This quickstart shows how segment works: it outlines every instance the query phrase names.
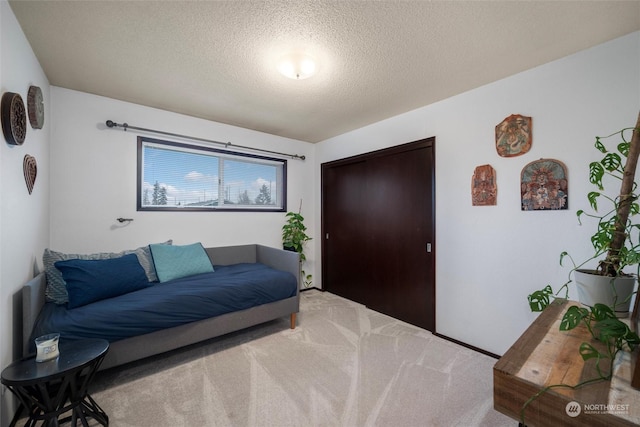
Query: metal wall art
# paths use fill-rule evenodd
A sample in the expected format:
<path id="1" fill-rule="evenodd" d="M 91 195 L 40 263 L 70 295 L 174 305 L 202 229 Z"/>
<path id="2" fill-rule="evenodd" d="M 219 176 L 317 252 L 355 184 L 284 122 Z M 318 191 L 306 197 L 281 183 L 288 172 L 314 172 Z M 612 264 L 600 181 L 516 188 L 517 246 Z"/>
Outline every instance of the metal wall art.
<path id="1" fill-rule="evenodd" d="M 37 165 L 36 160 L 33 156 L 25 155 L 23 161 L 23 171 L 26 184 L 29 194 L 31 194 L 34 187 L 35 182 L 37 174 Z"/>
<path id="2" fill-rule="evenodd" d="M 490 165 L 486 164 L 475 168 L 472 180 L 472 206 L 487 206 L 496 205 L 497 197 L 497 191 L 496 176 L 494 168 Z"/>
<path id="3" fill-rule="evenodd" d="M 562 162 L 552 159 L 539 159 L 528 164 L 522 169 L 521 176 L 521 208 L 524 211 L 541 210 L 564 210 L 568 209 L 568 184 L 566 167 Z"/>
<path id="4" fill-rule="evenodd" d="M 526 153 L 530 150 L 532 143 L 532 118 L 516 114 L 518 115 L 512 115 L 506 118 L 499 124 L 495 127 L 496 148 L 499 155 L 503 157 L 512 157 L 521 155 Z"/>

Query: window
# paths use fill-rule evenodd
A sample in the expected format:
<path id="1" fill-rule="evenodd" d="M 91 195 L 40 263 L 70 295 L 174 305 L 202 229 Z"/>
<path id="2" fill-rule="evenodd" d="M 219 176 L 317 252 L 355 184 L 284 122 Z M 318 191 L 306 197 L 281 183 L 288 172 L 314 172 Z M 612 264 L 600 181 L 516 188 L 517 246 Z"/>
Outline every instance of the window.
<path id="1" fill-rule="evenodd" d="M 187 211 L 260 211 L 281 212 L 286 211 L 286 160 L 226 151 L 203 146 L 164 141 L 142 137 L 138 137 L 138 173 L 137 210 L 170 211 L 182 210 Z"/>

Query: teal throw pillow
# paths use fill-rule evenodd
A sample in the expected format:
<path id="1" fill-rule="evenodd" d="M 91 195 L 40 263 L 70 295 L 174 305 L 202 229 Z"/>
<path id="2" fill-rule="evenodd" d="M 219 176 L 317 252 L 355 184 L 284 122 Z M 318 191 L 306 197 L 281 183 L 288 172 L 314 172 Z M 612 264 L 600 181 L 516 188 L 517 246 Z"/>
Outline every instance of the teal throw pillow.
<path id="1" fill-rule="evenodd" d="M 195 243 L 193 244 L 180 246 L 176 245 L 170 246 L 153 244 L 149 246 L 158 278 L 161 283 L 180 278 L 202 273 L 213 272 L 214 270 L 210 260 L 206 252 L 201 243 Z"/>
<path id="2" fill-rule="evenodd" d="M 60 270 L 65 281 L 68 295 L 68 308 L 71 309 L 92 303 L 101 300 L 121 295 L 151 286 L 144 269 L 141 265 L 136 254 L 129 254 L 122 257 L 100 260 L 90 260 L 74 259 L 56 262 L 55 267 Z"/>

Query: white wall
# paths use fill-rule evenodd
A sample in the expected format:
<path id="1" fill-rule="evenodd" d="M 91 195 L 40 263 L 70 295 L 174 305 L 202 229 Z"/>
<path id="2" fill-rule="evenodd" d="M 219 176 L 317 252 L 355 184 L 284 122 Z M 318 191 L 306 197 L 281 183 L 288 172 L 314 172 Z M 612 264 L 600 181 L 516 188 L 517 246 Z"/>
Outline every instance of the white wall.
<path id="1" fill-rule="evenodd" d="M 49 133 L 51 119 L 49 84 L 9 5 L 5 0 L 0 0 L 0 88 L 2 93 L 9 92 L 19 93 L 26 104 L 29 85 L 36 85 L 42 89 L 45 106 L 45 120 L 43 129 L 35 130 L 28 124 L 25 142 L 20 146 L 9 145 L 3 140 L 0 146 L 0 367 L 4 368 L 19 356 L 18 351 L 21 347 L 21 299 L 19 292 L 21 286 L 39 271 L 42 252 L 49 242 Z M 38 171 L 33 193 L 29 195 L 25 184 L 22 165 L 25 153 L 36 157 Z M 2 405 L 0 411 L 0 425 L 7 425 L 13 411 L 8 402 L 9 393 L 2 387 Z"/>
<path id="2" fill-rule="evenodd" d="M 206 246 L 217 246 L 256 243 L 279 247 L 281 243 L 281 229 L 285 218 L 283 213 L 183 212 L 136 212 L 137 132 L 110 129 L 105 126 L 106 119 L 143 128 L 153 129 L 242 145 L 307 156 L 305 161 L 288 159 L 288 209 L 297 211 L 300 199 L 304 199 L 303 214 L 307 214 L 310 226 L 314 223 L 312 205 L 314 198 L 313 172 L 314 158 L 314 145 L 262 133 L 57 87 L 51 87 L 51 94 L 54 110 L 51 149 L 52 172 L 51 177 L 51 248 L 67 252 L 82 252 L 117 251 L 174 238 L 175 244 L 185 244 L 200 241 Z M 134 218 L 132 223 L 123 226 L 115 220 L 119 217 Z M 160 139 L 177 140 L 156 135 L 148 135 Z"/>
<path id="3" fill-rule="evenodd" d="M 437 332 L 497 354 L 504 353 L 536 316 L 529 312 L 526 295 L 549 284 L 559 287 L 565 280 L 568 270 L 558 267 L 559 254 L 566 249 L 581 259 L 589 253 L 591 228 L 579 227 L 575 214 L 577 209 L 588 209 L 588 162 L 599 159 L 593 145 L 595 135 L 607 135 L 624 127 L 634 126 L 640 109 L 640 32 L 630 35 L 448 99 L 322 142 L 317 145 L 315 180 L 320 184 L 320 167 L 322 163 L 432 136 L 436 136 L 436 252 Z M 554 158 L 566 163 L 569 177 L 569 211 L 521 212 L 520 207 L 520 172 L 527 163 L 541 158 Z M 530 153 L 514 158 L 501 158 L 495 150 L 495 126 L 512 113 L 533 117 L 533 145 Z M 497 172 L 498 204 L 492 207 L 472 207 L 470 191 L 474 167 L 489 163 Z M 316 229 L 320 230 L 320 189 L 316 194 Z M 316 252 L 320 254 L 320 239 L 315 239 Z M 425 82 L 425 90 L 429 90 L 429 82 Z"/>

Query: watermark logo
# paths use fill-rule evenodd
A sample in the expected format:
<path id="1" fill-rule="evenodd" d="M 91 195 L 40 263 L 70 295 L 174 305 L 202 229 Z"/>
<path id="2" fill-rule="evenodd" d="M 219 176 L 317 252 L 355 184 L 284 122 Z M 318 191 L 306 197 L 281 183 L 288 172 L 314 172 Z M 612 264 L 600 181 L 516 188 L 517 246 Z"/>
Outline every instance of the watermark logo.
<path id="1" fill-rule="evenodd" d="M 591 414 L 600 415 L 604 414 L 621 415 L 629 415 L 629 404 L 584 404 L 583 410 L 585 414 Z"/>
<path id="2" fill-rule="evenodd" d="M 574 418 L 581 414 L 582 408 L 579 402 L 572 401 L 568 403 L 567 404 L 565 408 L 566 414 L 570 417 Z"/>
<path id="3" fill-rule="evenodd" d="M 575 401 L 571 401 L 565 406 L 565 411 L 568 416 L 574 418 L 581 414 L 598 415 L 608 414 L 617 415 L 629 415 L 630 404 L 581 404 Z"/>

